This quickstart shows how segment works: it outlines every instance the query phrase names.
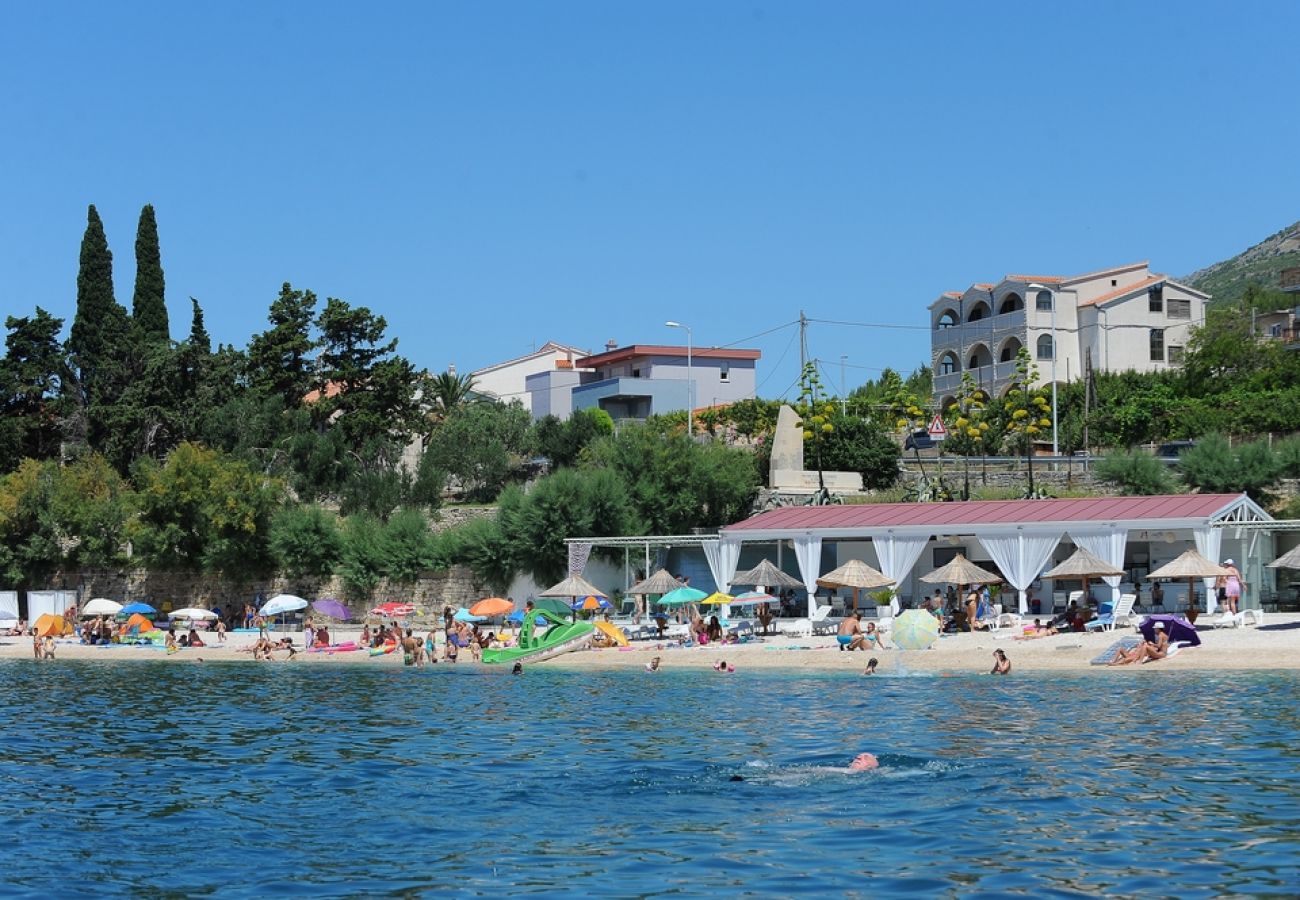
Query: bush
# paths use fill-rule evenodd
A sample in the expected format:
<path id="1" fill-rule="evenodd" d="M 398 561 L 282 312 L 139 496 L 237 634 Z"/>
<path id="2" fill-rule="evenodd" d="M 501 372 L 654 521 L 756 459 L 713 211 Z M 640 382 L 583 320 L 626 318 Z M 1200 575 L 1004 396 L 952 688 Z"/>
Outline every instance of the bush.
<path id="1" fill-rule="evenodd" d="M 403 583 L 413 582 L 421 573 L 434 567 L 436 560 L 432 538 L 427 521 L 418 510 L 408 509 L 396 513 L 384 526 L 382 540 L 385 571 L 390 578 Z"/>
<path id="2" fill-rule="evenodd" d="M 1173 493 L 1176 489 L 1176 481 L 1164 463 L 1146 452 L 1118 450 L 1107 454 L 1095 465 L 1095 473 L 1101 480 L 1118 486 L 1123 495 L 1153 495 Z"/>
<path id="3" fill-rule="evenodd" d="M 383 527 L 377 518 L 364 514 L 359 514 L 348 518 L 343 531 L 343 545 L 340 562 L 337 570 L 342 577 L 349 595 L 359 598 L 367 598 L 383 576 L 386 564 Z"/>
<path id="4" fill-rule="evenodd" d="M 291 578 L 317 577 L 326 578 L 333 574 L 342 552 L 342 539 L 334 516 L 319 506 L 286 506 L 278 511 L 271 521 L 269 543 L 271 552 L 280 571 Z"/>
<path id="5" fill-rule="evenodd" d="M 1267 490 L 1280 476 L 1282 469 L 1280 461 L 1263 441 L 1244 444 L 1234 449 L 1223 435 L 1213 434 L 1204 438 L 1196 445 L 1182 454 L 1180 464 L 1184 479 L 1191 485 L 1203 491 L 1215 493 L 1230 493 L 1245 492 L 1258 502 L 1267 503 L 1269 496 Z"/>

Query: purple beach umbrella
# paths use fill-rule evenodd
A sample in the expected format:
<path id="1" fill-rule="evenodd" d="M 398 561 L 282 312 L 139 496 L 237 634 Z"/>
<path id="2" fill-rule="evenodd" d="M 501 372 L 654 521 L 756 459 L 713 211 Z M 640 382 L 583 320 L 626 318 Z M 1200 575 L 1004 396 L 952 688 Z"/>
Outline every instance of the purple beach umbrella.
<path id="1" fill-rule="evenodd" d="M 339 601 L 332 599 L 321 599 L 312 603 L 313 608 L 325 615 L 340 620 L 350 620 L 352 615 L 348 608 Z"/>
<path id="2" fill-rule="evenodd" d="M 1155 641 L 1155 623 L 1163 622 L 1166 633 L 1171 644 L 1178 642 L 1187 642 L 1192 646 L 1199 646 L 1201 641 L 1195 627 L 1184 618 L 1173 615 L 1163 614 L 1149 616 L 1140 624 L 1139 629 L 1146 640 Z"/>

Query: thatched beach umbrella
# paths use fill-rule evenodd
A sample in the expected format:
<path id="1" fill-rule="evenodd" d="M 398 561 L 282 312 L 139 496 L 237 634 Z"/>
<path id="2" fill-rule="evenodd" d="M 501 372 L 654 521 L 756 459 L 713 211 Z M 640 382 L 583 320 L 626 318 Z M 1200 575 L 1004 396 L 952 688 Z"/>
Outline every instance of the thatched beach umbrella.
<path id="1" fill-rule="evenodd" d="M 683 586 L 682 582 L 665 569 L 661 568 L 652 575 L 628 588 L 626 594 L 640 598 L 636 602 L 637 615 L 645 613 L 645 598 L 650 595 L 664 595 Z"/>
<path id="2" fill-rule="evenodd" d="M 731 585 L 742 585 L 761 586 L 769 590 L 776 588 L 802 588 L 803 584 L 800 580 L 785 573 L 768 560 L 764 559 L 754 568 L 736 574 L 731 581 Z"/>
<path id="3" fill-rule="evenodd" d="M 1298 546 L 1267 565 L 1271 568 L 1285 568 L 1300 569 L 1300 546 Z"/>
<path id="4" fill-rule="evenodd" d="M 817 579 L 817 584 L 824 587 L 841 588 L 854 588 L 853 609 L 856 611 L 859 590 L 878 588 L 894 584 L 895 580 L 890 578 L 860 560 L 851 560 Z"/>
<path id="5" fill-rule="evenodd" d="M 1003 581 L 1001 576 L 975 565 L 959 552 L 948 564 L 919 577 L 922 582 L 941 584 L 954 584 L 960 586 L 972 584 L 993 584 Z"/>
<path id="6" fill-rule="evenodd" d="M 1123 576 L 1125 572 L 1095 555 L 1083 547 L 1078 547 L 1070 557 L 1043 575 L 1047 578 L 1082 578 L 1082 595 L 1086 605 L 1089 594 L 1089 578 Z"/>
<path id="7" fill-rule="evenodd" d="M 1189 549 L 1177 558 L 1147 575 L 1148 581 L 1188 579 L 1189 588 L 1189 611 L 1195 609 L 1193 602 L 1194 594 L 1194 583 L 1197 578 L 1216 578 L 1229 576 L 1229 570 L 1211 561 L 1194 549 Z"/>
<path id="8" fill-rule="evenodd" d="M 581 576 L 577 574 L 571 574 L 568 578 L 538 594 L 539 597 L 568 598 L 574 601 L 584 597 L 591 596 L 602 598 L 607 597 L 604 593 Z M 576 623 L 576 611 L 573 611 L 573 618 Z"/>

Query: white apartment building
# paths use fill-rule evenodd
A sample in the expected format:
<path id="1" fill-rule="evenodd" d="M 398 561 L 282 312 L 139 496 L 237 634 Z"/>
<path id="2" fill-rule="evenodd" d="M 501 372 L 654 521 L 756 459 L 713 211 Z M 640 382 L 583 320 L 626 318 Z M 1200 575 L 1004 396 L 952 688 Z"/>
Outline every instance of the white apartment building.
<path id="1" fill-rule="evenodd" d="M 478 369 L 471 373 L 474 389 L 479 393 L 508 404 L 513 401 L 518 401 L 527 409 L 532 409 L 533 402 L 527 382 L 529 376 L 557 370 L 573 371 L 575 360 L 590 355 L 587 350 L 549 340 L 544 345 L 528 354 Z"/>
<path id="2" fill-rule="evenodd" d="M 1160 370 L 1180 366 L 1192 326 L 1203 324 L 1209 296 L 1151 270 L 1145 261 L 1076 276 L 1007 274 L 999 283 L 976 283 L 962 292 L 946 292 L 930 305 L 935 400 L 945 409 L 951 402 L 965 372 L 970 372 L 979 387 L 994 396 L 1004 395 L 1015 383 L 1016 356 L 1023 346 L 1038 367 L 1039 383 L 1065 383 L 1081 377 L 1086 370 L 1114 372 Z"/>

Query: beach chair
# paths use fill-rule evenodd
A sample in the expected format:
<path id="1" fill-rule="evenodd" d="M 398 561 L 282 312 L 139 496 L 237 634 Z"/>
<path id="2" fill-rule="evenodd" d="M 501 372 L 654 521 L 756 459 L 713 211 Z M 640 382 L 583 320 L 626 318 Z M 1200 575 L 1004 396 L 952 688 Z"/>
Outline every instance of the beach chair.
<path id="1" fill-rule="evenodd" d="M 1247 609 L 1231 615 L 1226 610 L 1212 622 L 1215 628 L 1232 627 L 1230 628 L 1245 627 L 1248 623 L 1257 627 L 1264 624 L 1264 614 L 1262 610 L 1252 609 Z"/>
<path id="2" fill-rule="evenodd" d="M 830 618 L 833 607 L 828 605 L 816 607 L 811 617 L 781 622 L 778 627 L 783 634 L 795 636 L 811 636 L 817 633 L 824 633 L 819 630 L 829 626 L 832 632 L 838 628 L 838 621 Z"/>
<path id="3" fill-rule="evenodd" d="M 1085 630 L 1090 632 L 1098 630 L 1111 631 L 1119 624 L 1132 624 L 1133 610 L 1137 597 L 1133 594 L 1122 594 L 1109 614 L 1099 616 L 1085 624 Z"/>

